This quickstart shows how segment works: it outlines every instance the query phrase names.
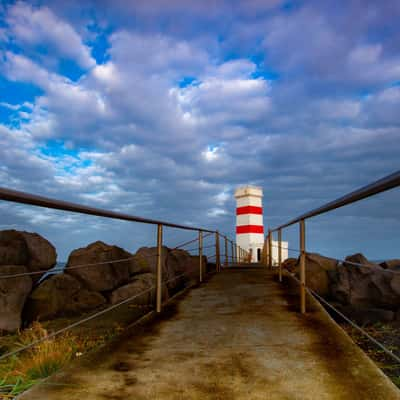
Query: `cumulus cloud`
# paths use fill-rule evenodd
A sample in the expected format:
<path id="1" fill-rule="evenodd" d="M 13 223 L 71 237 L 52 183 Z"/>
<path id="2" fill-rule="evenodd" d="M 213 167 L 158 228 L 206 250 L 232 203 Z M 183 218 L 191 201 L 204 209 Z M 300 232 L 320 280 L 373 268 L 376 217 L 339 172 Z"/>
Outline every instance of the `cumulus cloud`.
<path id="1" fill-rule="evenodd" d="M 377 84 L 384 82 L 389 82 L 400 78 L 400 72 L 399 68 L 400 58 L 396 53 L 386 52 L 383 43 L 376 39 L 371 42 L 365 42 L 368 38 L 369 21 L 362 20 L 353 24 L 351 12 L 338 15 L 328 13 L 318 7 L 308 7 L 301 8 L 287 15 L 278 15 L 266 24 L 266 34 L 263 42 L 267 53 L 276 65 L 292 73 L 302 71 L 313 74 L 313 78 L 336 82 L 345 82 L 350 85 Z M 366 14 L 365 9 L 361 8 L 357 11 L 362 15 Z M 371 4 L 371 13 L 377 8 Z M 351 2 L 350 9 L 355 7 Z"/>
<path id="2" fill-rule="evenodd" d="M 3 96 L 0 111 L 12 117 L 0 121 L 0 184 L 65 199 L 140 215 L 212 227 L 233 234 L 234 208 L 233 191 L 237 185 L 252 183 L 265 188 L 266 224 L 274 225 L 396 169 L 400 144 L 398 108 L 400 104 L 398 59 L 395 40 L 388 44 L 379 32 L 384 21 L 391 21 L 390 30 L 399 31 L 394 19 L 384 16 L 380 10 L 358 20 L 351 26 L 347 23 L 349 16 L 337 11 L 333 4 L 312 2 L 291 8 L 281 7 L 281 2 L 202 2 L 188 5 L 184 11 L 177 0 L 166 10 L 152 2 L 125 4 L 127 19 L 123 21 L 119 2 L 102 2 L 102 9 L 92 3 L 93 21 L 70 17 L 81 7 L 72 2 L 55 9 L 53 3 L 36 7 L 20 2 L 7 6 L 6 46 L 0 57 L 0 68 L 7 85 L 24 85 L 40 90 L 33 96 L 20 99 Z M 64 255 L 72 244 L 82 245 L 97 237 L 129 245 L 127 237 L 152 240 L 154 235 L 131 230 L 102 221 L 88 222 L 56 213 L 35 214 L 32 210 L 0 207 L 2 214 L 12 210 L 4 221 L 53 235 Z M 58 69 L 37 54 L 39 44 L 49 51 L 59 66 L 64 58 L 72 60 L 86 71 L 73 79 L 68 70 Z M 96 48 L 85 44 L 82 32 L 101 20 L 107 40 Z M 66 245 L 55 221 L 63 217 L 75 238 Z M 367 206 L 361 211 L 349 211 L 347 216 L 368 214 L 369 219 L 380 217 L 384 211 Z M 186 21 L 172 27 L 167 20 L 176 15 L 185 15 Z M 102 53 L 102 63 L 94 63 L 92 52 Z M 354 233 L 358 229 L 346 218 L 348 232 Z M 310 234 L 317 245 L 323 242 L 310 229 Z M 357 15 L 357 6 L 350 2 L 349 9 Z M 104 15 L 104 9 L 113 11 L 110 17 Z M 369 36 L 369 28 L 377 33 Z"/>
<path id="3" fill-rule="evenodd" d="M 95 65 L 95 61 L 90 54 L 90 48 L 83 43 L 81 38 L 73 26 L 58 17 L 47 6 L 38 7 L 34 7 L 27 2 L 18 1 L 8 7 L 6 14 L 6 20 L 12 39 L 23 46 L 46 48 L 46 52 L 50 54 L 54 52 L 61 57 L 71 59 L 77 62 L 82 68 L 89 68 Z"/>

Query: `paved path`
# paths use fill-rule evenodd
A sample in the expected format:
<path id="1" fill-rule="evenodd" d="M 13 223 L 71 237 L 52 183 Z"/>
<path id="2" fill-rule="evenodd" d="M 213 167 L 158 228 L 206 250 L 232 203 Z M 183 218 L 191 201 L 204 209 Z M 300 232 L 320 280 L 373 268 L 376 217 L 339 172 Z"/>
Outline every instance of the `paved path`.
<path id="1" fill-rule="evenodd" d="M 25 394 L 22 398 L 32 400 L 79 400 L 106 399 L 114 400 L 137 399 L 218 399 L 222 400 L 251 399 L 323 400 L 328 399 L 400 399 L 399 391 L 322 311 L 315 311 L 303 316 L 294 311 L 284 289 L 273 279 L 271 274 L 261 269 L 236 269 L 224 271 L 212 277 L 207 283 L 190 291 L 184 298 L 167 308 L 162 320 L 152 322 L 139 329 L 137 333 L 75 365 Z"/>

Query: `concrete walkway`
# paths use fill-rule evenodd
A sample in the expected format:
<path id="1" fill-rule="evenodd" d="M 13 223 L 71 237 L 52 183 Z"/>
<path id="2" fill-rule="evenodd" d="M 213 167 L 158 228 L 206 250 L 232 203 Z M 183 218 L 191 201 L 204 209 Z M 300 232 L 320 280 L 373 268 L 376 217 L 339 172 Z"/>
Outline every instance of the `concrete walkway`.
<path id="1" fill-rule="evenodd" d="M 273 278 L 271 274 L 262 269 L 231 269 L 215 275 L 205 284 L 192 290 L 182 299 L 166 308 L 163 318 L 140 327 L 135 334 L 84 359 L 24 394 L 21 398 L 30 400 L 155 399 L 218 399 L 222 400 L 245 399 L 285 399 L 290 400 L 323 399 L 400 399 L 400 392 L 344 333 L 320 308 L 303 316 L 294 311 L 286 292 Z"/>

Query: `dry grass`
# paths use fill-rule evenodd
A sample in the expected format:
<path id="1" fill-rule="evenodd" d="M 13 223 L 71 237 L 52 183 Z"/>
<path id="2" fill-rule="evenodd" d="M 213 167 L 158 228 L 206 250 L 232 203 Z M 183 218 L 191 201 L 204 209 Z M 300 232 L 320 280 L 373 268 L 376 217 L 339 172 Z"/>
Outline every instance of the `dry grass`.
<path id="1" fill-rule="evenodd" d="M 103 344 L 116 335 L 122 329 L 116 324 L 108 333 L 99 336 L 95 335 L 85 335 L 75 334 L 68 332 L 49 339 L 45 339 L 48 335 L 47 330 L 38 322 L 34 322 L 31 327 L 21 332 L 14 336 L 15 340 L 14 347 L 17 348 L 22 347 L 42 339 L 44 340 L 31 348 L 0 363 L 0 399 L 9 399 L 14 397 L 50 375 L 58 371 L 71 360 Z"/>

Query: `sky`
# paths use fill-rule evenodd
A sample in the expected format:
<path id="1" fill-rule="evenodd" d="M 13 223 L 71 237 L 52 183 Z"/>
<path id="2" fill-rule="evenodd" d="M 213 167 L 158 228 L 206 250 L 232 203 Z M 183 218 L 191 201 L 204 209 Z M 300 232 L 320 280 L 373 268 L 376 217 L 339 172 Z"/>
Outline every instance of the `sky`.
<path id="1" fill-rule="evenodd" d="M 400 136 L 400 4 L 397 0 L 301 1 L 262 0 L 232 1 L 135 0 L 68 1 L 0 1 L 0 186 L 126 213 L 219 230 L 233 237 L 235 229 L 234 188 L 246 184 L 260 185 L 264 191 L 264 227 L 275 227 L 296 216 L 399 169 Z M 396 189 L 307 222 L 307 248 L 337 258 L 361 251 L 372 259 L 399 258 L 400 191 Z M 39 232 L 56 245 L 60 261 L 65 260 L 71 250 L 99 239 L 132 250 L 155 242 L 155 227 L 0 202 L 0 229 L 18 229 Z M 171 246 L 196 235 L 171 229 L 165 231 L 165 242 Z M 290 247 L 298 249 L 298 226 L 282 232 Z"/>

